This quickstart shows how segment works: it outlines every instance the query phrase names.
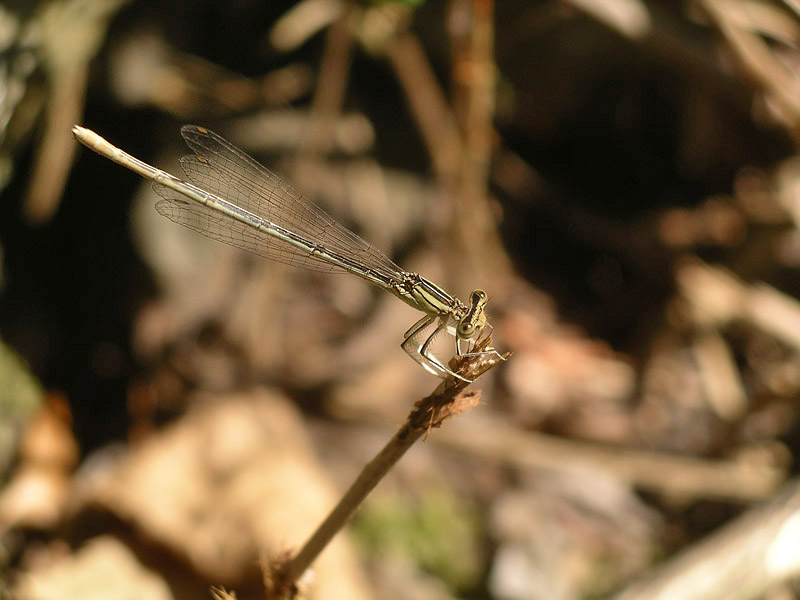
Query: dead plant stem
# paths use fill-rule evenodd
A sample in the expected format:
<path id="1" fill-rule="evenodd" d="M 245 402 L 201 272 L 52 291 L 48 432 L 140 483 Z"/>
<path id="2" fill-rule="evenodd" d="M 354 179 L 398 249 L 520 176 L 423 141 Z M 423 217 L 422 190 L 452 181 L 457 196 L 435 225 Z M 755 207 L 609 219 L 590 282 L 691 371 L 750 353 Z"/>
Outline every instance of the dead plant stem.
<path id="1" fill-rule="evenodd" d="M 442 382 L 432 394 L 417 402 L 405 422 L 373 460 L 368 463 L 332 511 L 299 551 L 277 570 L 276 582 L 281 590 L 296 589 L 296 583 L 339 530 L 343 528 L 361 503 L 405 453 L 417 440 L 432 429 L 440 427 L 444 421 L 469 410 L 480 402 L 480 392 L 464 392 L 469 383 L 450 377 Z M 455 359 L 450 365 L 461 375 L 473 380 L 509 356 L 501 358 L 496 356 L 487 357 L 471 356 Z M 490 336 L 480 343 L 487 348 L 491 341 Z"/>

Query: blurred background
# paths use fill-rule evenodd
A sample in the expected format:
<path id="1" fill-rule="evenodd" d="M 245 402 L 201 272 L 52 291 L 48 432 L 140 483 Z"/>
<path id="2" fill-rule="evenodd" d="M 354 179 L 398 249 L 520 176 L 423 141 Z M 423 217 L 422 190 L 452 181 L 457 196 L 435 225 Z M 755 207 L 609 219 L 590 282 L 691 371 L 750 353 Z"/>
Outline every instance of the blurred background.
<path id="1" fill-rule="evenodd" d="M 487 290 L 495 347 L 514 356 L 475 382 L 483 403 L 413 447 L 316 563 L 310 598 L 478 599 L 681 598 L 800 598 L 796 468 L 800 382 L 800 157 L 800 6 L 793 0 L 698 0 L 670 4 L 637 0 L 259 1 L 9 0 L 0 9 L 0 597 L 26 599 L 209 598 L 214 585 L 243 599 L 262 598 L 264 561 L 300 547 L 358 473 L 437 381 L 407 357 L 398 344 L 419 313 L 356 277 L 309 272 L 254 257 L 170 223 L 152 210 L 157 197 L 147 182 L 76 143 L 69 129 L 79 122 L 135 156 L 179 176 L 183 123 L 205 125 L 244 149 L 408 270 L 421 273 L 464 300 L 474 287 Z"/>

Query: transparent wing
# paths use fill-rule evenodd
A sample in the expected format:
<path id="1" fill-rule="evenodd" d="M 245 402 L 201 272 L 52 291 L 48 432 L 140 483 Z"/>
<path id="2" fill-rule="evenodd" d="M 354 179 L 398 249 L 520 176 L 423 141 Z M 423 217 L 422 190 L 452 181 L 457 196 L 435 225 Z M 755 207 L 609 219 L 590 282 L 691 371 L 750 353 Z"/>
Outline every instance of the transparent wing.
<path id="1" fill-rule="evenodd" d="M 403 270 L 379 250 L 339 223 L 321 209 L 307 200 L 289 184 L 221 137 L 203 128 L 187 125 L 182 128 L 181 135 L 197 156 L 186 156 L 181 159 L 181 165 L 188 179 L 197 186 L 335 253 L 346 257 L 389 277 L 396 278 Z M 266 233 L 259 231 L 193 201 L 187 202 L 176 192 L 156 183 L 154 190 L 166 200 L 156 205 L 158 212 L 173 221 L 215 239 L 277 261 L 312 270 L 341 271 L 340 268 Z"/>
<path id="2" fill-rule="evenodd" d="M 304 261 L 309 256 L 293 246 L 257 230 L 223 213 L 196 202 L 187 199 L 178 192 L 159 184 L 154 184 L 153 189 L 164 199 L 156 203 L 155 208 L 158 213 L 172 221 L 202 234 L 210 238 L 272 260 L 310 270 L 330 272 L 346 272 L 340 267 L 320 260 Z"/>

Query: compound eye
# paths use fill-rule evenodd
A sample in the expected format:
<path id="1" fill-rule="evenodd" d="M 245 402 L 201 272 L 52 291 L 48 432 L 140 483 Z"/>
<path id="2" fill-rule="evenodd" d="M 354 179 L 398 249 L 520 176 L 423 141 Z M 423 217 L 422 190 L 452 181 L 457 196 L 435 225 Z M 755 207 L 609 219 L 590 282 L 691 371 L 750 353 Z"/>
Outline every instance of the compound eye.
<path id="1" fill-rule="evenodd" d="M 458 336 L 462 339 L 469 339 L 475 335 L 476 330 L 476 326 L 473 322 L 467 323 L 463 322 L 458 325 L 457 330 Z"/>
<path id="2" fill-rule="evenodd" d="M 487 300 L 487 296 L 486 292 L 480 289 L 472 291 L 471 297 L 472 303 L 482 302 Z"/>

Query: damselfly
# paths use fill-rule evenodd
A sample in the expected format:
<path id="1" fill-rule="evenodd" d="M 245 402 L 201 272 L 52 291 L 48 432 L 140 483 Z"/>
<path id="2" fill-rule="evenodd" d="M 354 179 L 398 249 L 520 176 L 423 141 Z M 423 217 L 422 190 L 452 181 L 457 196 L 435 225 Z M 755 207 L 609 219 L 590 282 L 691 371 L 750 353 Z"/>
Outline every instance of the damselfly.
<path id="1" fill-rule="evenodd" d="M 273 260 L 313 270 L 350 272 L 392 293 L 425 315 L 405 332 L 401 347 L 428 371 L 440 377 L 452 376 L 469 382 L 432 353 L 432 343 L 442 331 L 454 336 L 457 356 L 484 356 L 505 359 L 493 347 L 475 348 L 482 333 L 491 331 L 484 312 L 488 297 L 482 289 L 473 290 L 466 304 L 418 274 L 403 270 L 378 249 L 339 223 L 296 191 L 286 182 L 225 139 L 202 127 L 188 125 L 181 128 L 182 137 L 195 154 L 184 157 L 179 161 L 189 181 L 185 181 L 133 157 L 90 130 L 76 125 L 72 133 L 83 145 L 154 182 L 154 189 L 162 198 L 154 207 L 163 216 L 209 237 Z"/>

